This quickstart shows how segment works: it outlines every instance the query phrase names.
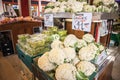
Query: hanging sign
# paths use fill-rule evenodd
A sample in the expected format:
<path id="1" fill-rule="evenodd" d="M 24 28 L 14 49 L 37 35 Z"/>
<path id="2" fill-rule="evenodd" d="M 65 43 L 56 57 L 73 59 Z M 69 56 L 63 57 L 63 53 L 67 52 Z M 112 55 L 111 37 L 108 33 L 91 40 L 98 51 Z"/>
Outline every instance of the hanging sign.
<path id="1" fill-rule="evenodd" d="M 45 14 L 44 17 L 44 26 L 48 27 L 52 27 L 53 25 L 53 14 Z"/>
<path id="2" fill-rule="evenodd" d="M 73 14 L 72 19 L 73 19 L 72 22 L 72 29 L 77 30 L 79 30 L 89 32 L 91 31 L 91 27 L 92 17 L 92 13 L 80 13 L 78 14 Z"/>

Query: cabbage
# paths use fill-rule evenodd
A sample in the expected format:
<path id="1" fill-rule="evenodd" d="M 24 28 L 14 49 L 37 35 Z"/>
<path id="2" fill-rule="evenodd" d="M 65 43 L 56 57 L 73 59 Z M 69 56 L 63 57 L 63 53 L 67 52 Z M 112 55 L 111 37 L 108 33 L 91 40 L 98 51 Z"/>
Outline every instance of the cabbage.
<path id="1" fill-rule="evenodd" d="M 58 30 L 58 33 L 60 37 L 62 36 L 66 36 L 67 35 L 67 31 L 65 30 Z"/>

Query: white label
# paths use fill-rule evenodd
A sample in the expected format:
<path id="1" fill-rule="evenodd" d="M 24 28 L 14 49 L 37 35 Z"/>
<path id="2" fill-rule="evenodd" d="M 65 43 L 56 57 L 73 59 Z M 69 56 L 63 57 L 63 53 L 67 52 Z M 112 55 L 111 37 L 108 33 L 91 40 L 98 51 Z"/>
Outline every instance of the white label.
<path id="1" fill-rule="evenodd" d="M 104 59 L 105 60 L 106 59 L 108 55 L 107 54 L 105 50 L 103 51 L 102 51 L 100 55 L 98 57 L 96 61 L 96 65 L 97 63 L 98 65 L 102 63 Z"/>
<path id="2" fill-rule="evenodd" d="M 73 18 L 72 23 L 72 29 L 77 30 L 79 30 L 89 32 L 91 31 L 91 25 L 92 17 L 92 13 L 82 13 L 78 14 L 73 14 L 72 20 Z"/>
<path id="3" fill-rule="evenodd" d="M 52 27 L 53 25 L 53 14 L 45 14 L 44 17 L 44 26 L 48 27 Z"/>

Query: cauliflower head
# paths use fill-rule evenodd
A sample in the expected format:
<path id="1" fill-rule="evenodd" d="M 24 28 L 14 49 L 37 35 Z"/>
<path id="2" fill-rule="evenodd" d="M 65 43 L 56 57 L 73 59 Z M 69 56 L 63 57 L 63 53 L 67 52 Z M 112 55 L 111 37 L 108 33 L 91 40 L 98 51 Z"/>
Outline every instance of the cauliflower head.
<path id="1" fill-rule="evenodd" d="M 85 12 L 95 12 L 96 10 L 96 6 L 92 5 L 85 5 L 83 9 Z"/>
<path id="2" fill-rule="evenodd" d="M 77 69 L 78 73 L 79 71 L 83 72 L 86 76 L 88 76 L 92 75 L 93 71 L 94 73 L 96 69 L 95 65 L 90 62 L 86 61 L 82 61 L 78 63 L 77 65 Z"/>
<path id="3" fill-rule="evenodd" d="M 102 3 L 103 5 L 102 0 L 93 0 L 93 4 L 97 6 L 101 5 Z"/>
<path id="4" fill-rule="evenodd" d="M 87 45 L 86 41 L 82 39 L 78 39 L 76 47 L 81 48 L 87 46 Z"/>
<path id="5" fill-rule="evenodd" d="M 65 63 L 63 64 L 58 66 L 58 68 L 56 70 L 55 76 L 57 80 L 76 80 L 76 67 L 69 63 Z"/>
<path id="6" fill-rule="evenodd" d="M 49 52 L 45 52 L 38 60 L 38 66 L 44 71 L 50 71 L 56 68 L 57 67 L 48 60 L 48 56 Z"/>
<path id="7" fill-rule="evenodd" d="M 96 53 L 99 49 L 94 43 L 90 43 L 88 46 L 90 49 L 92 53 L 93 51 L 93 54 L 97 54 Z"/>
<path id="8" fill-rule="evenodd" d="M 95 55 L 94 53 L 93 55 L 93 51 L 92 53 L 90 48 L 86 46 L 87 47 L 84 47 L 80 49 L 78 54 L 79 54 L 80 61 L 81 60 L 89 61 L 93 59 L 94 59 Z"/>
<path id="9" fill-rule="evenodd" d="M 95 40 L 93 36 L 93 35 L 88 33 L 88 34 L 83 35 L 82 39 L 83 37 L 83 41 L 84 40 L 89 43 Z"/>
<path id="10" fill-rule="evenodd" d="M 49 61 L 57 65 L 63 64 L 66 57 L 64 51 L 62 49 L 58 48 L 53 48 L 49 53 L 48 57 Z"/>
<path id="11" fill-rule="evenodd" d="M 108 12 L 108 13 L 112 11 L 112 8 L 110 8 L 106 6 L 99 6 L 96 8 L 96 12 Z"/>
<path id="12" fill-rule="evenodd" d="M 62 42 L 58 40 L 54 40 L 51 44 L 51 48 L 63 48 L 63 43 Z"/>
<path id="13" fill-rule="evenodd" d="M 102 0 L 103 4 L 106 6 L 110 5 L 115 3 L 115 0 Z"/>
<path id="14" fill-rule="evenodd" d="M 45 9 L 44 13 L 51 13 L 52 11 L 52 9 L 50 8 L 46 8 L 48 9 Z"/>
<path id="15" fill-rule="evenodd" d="M 64 46 L 67 47 L 75 47 L 73 46 L 77 43 L 77 39 L 78 40 L 76 36 L 72 34 L 70 34 L 65 38 L 64 42 Z"/>
<path id="16" fill-rule="evenodd" d="M 66 62 L 70 62 L 75 58 L 76 54 L 75 49 L 70 47 L 66 47 L 68 48 L 63 48 L 66 58 L 66 60 L 65 58 Z"/>
<path id="17" fill-rule="evenodd" d="M 73 65 L 75 65 L 80 61 L 78 57 L 79 56 L 75 56 L 75 57 L 72 62 Z"/>

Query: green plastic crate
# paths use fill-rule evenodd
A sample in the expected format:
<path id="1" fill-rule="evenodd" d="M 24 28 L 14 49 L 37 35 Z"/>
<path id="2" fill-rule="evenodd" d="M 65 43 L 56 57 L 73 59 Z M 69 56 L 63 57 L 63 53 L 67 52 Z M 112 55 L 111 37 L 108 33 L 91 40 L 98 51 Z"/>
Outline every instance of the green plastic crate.
<path id="1" fill-rule="evenodd" d="M 31 72 L 32 72 L 32 67 L 33 59 L 37 57 L 42 55 L 43 53 L 47 51 L 48 50 L 43 50 L 43 51 L 36 55 L 32 56 L 26 54 L 20 49 L 18 45 L 16 45 L 16 49 L 18 54 L 18 56 L 27 67 L 28 67 Z"/>
<path id="2" fill-rule="evenodd" d="M 36 56 L 40 56 L 45 52 L 49 50 L 44 50 L 39 53 L 36 55 L 32 56 L 23 52 L 17 44 L 16 47 L 16 48 L 18 55 L 22 55 L 28 62 L 32 63 L 33 62 L 33 58 L 38 57 Z"/>

